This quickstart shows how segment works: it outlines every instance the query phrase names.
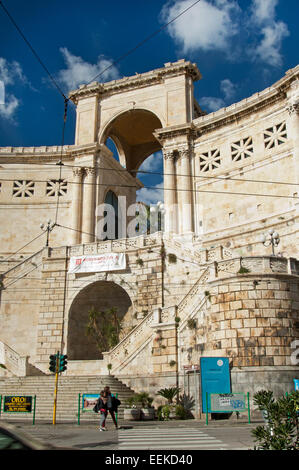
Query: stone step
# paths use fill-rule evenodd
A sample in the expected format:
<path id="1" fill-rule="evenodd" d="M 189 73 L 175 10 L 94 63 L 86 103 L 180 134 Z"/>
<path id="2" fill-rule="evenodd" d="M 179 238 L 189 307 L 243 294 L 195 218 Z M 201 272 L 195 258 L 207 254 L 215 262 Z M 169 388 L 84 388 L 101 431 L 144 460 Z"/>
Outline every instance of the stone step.
<path id="1" fill-rule="evenodd" d="M 110 386 L 112 393 L 117 393 L 119 399 L 122 403 L 118 410 L 118 415 L 119 419 L 123 418 L 124 401 L 135 392 L 113 376 L 70 377 L 64 376 L 60 376 L 58 382 L 56 417 L 56 422 L 63 421 L 76 422 L 78 419 L 78 404 L 79 394 L 97 394 L 106 384 Z M 50 376 L 18 377 L 12 377 L 0 380 L 0 395 L 4 396 L 15 395 L 25 395 L 32 396 L 36 395 L 36 420 L 52 422 L 53 416 L 55 377 Z M 14 421 L 33 420 L 32 414 L 21 414 L 5 413 L 1 412 L 0 419 Z M 84 412 L 80 411 L 80 418 L 83 422 L 84 420 L 99 422 L 99 415 L 92 412 Z"/>

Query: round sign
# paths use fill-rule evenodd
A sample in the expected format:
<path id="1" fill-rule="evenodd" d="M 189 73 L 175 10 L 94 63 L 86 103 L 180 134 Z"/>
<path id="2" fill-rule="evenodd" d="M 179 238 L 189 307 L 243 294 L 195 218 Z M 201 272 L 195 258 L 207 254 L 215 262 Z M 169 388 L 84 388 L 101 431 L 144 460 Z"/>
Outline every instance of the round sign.
<path id="1" fill-rule="evenodd" d="M 223 365 L 223 361 L 219 359 L 217 362 L 218 367 L 219 366 L 222 366 Z"/>

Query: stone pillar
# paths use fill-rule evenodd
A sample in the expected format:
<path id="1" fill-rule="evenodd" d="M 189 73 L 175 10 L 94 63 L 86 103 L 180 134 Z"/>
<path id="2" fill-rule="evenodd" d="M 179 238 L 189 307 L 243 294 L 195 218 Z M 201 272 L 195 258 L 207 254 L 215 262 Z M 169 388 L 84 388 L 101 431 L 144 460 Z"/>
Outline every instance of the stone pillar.
<path id="1" fill-rule="evenodd" d="M 96 172 L 94 168 L 87 168 L 84 182 L 83 197 L 83 206 L 82 235 L 82 243 L 89 243 L 95 241 L 95 195 L 96 191 L 95 178 L 95 174 Z"/>
<path id="2" fill-rule="evenodd" d="M 175 157 L 172 150 L 163 150 L 164 164 L 164 196 L 165 218 L 165 232 L 170 233 L 178 233 L 177 220 L 177 209 L 176 186 L 175 165 L 174 161 Z"/>
<path id="3" fill-rule="evenodd" d="M 72 203 L 72 221 L 71 228 L 73 229 L 72 233 L 72 237 L 71 244 L 79 244 L 81 240 L 81 235 L 80 230 L 81 226 L 82 204 L 82 184 L 83 168 L 73 168 L 73 180 Z"/>
<path id="4" fill-rule="evenodd" d="M 293 151 L 294 171 L 296 175 L 296 181 L 299 186 L 299 80 L 297 80 L 291 84 L 291 91 L 292 95 L 290 96 L 287 108 L 289 115 L 287 126 L 288 137 L 292 139 L 293 143 Z M 295 201 L 294 200 L 295 204 L 297 213 L 299 212 L 299 202 Z M 298 193 L 298 187 L 297 189 L 297 195 Z"/>
<path id="5" fill-rule="evenodd" d="M 193 230 L 192 198 L 191 170 L 190 157 L 191 159 L 190 150 L 186 148 L 179 150 L 181 163 L 180 167 L 179 188 L 179 197 L 181 202 L 180 209 L 181 212 L 180 217 L 182 222 L 181 226 L 182 234 L 190 234 Z"/>

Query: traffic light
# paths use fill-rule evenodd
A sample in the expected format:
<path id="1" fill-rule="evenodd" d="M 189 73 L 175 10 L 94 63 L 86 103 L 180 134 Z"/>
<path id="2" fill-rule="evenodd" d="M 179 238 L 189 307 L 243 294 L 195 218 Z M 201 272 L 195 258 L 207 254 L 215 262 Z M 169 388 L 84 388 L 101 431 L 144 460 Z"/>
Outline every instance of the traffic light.
<path id="1" fill-rule="evenodd" d="M 67 355 L 60 355 L 59 360 L 59 372 L 62 372 L 66 370 L 67 368 L 66 363 L 67 365 Z"/>
<path id="2" fill-rule="evenodd" d="M 57 355 L 50 355 L 49 368 L 50 371 L 55 373 L 56 372 L 57 362 Z"/>

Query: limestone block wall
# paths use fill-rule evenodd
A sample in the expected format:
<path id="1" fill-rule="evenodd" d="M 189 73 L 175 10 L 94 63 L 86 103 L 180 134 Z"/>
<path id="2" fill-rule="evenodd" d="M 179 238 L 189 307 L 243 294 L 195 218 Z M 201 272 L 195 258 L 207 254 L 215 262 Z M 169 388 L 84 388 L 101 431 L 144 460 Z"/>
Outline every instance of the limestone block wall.
<path id="1" fill-rule="evenodd" d="M 234 260 L 218 262 L 218 274 L 221 278 L 209 279 L 205 286 L 202 305 L 195 309 L 189 319 L 180 326 L 179 332 L 180 364 L 198 364 L 201 356 L 222 356 L 229 357 L 232 367 L 247 367 L 262 366 L 287 367 L 292 366 L 292 356 L 294 344 L 299 335 L 299 281 L 297 268 L 288 275 L 283 273 L 287 268 L 287 260 L 271 259 L 267 267 L 263 258 L 242 259 L 244 274 L 233 274 L 236 268 Z M 257 273 L 252 273 L 254 265 Z M 263 272 L 259 271 L 262 262 Z"/>
<path id="2" fill-rule="evenodd" d="M 31 356 L 36 346 L 36 331 L 38 323 L 40 306 L 40 291 L 42 282 L 41 278 L 43 250 L 27 259 L 27 261 L 20 262 L 16 267 L 8 270 L 5 276 L 1 275 L 0 306 L 0 340 L 2 342 L 21 356 Z"/>
<path id="3" fill-rule="evenodd" d="M 47 224 L 49 218 L 54 222 L 56 217 L 57 197 L 59 192 L 59 212 L 58 223 L 62 223 L 70 218 L 71 203 L 72 197 L 71 173 L 69 169 L 64 170 L 62 176 L 63 182 L 59 186 L 57 182 L 59 178 L 59 167 L 34 164 L 11 163 L 7 159 L 7 164 L 2 164 L 1 177 L 2 178 L 0 196 L 1 252 L 6 256 L 14 253 L 28 242 L 28 246 L 21 252 L 23 256 L 36 252 L 46 245 L 46 236 L 39 227 L 41 223 Z M 70 238 L 70 234 L 55 228 L 51 234 L 51 242 L 60 245 Z M 35 238 L 37 239 L 29 244 Z"/>
<path id="4" fill-rule="evenodd" d="M 244 280 L 237 279 L 228 283 L 223 283 L 220 288 L 213 286 L 213 294 L 211 300 L 210 328 L 206 351 L 215 354 L 215 350 L 224 354 L 231 359 L 233 367 L 258 366 L 291 366 L 291 343 L 299 337 L 298 323 L 299 317 L 299 279 L 293 280 L 278 276 L 277 278 L 262 276 L 257 279 L 253 278 Z"/>

